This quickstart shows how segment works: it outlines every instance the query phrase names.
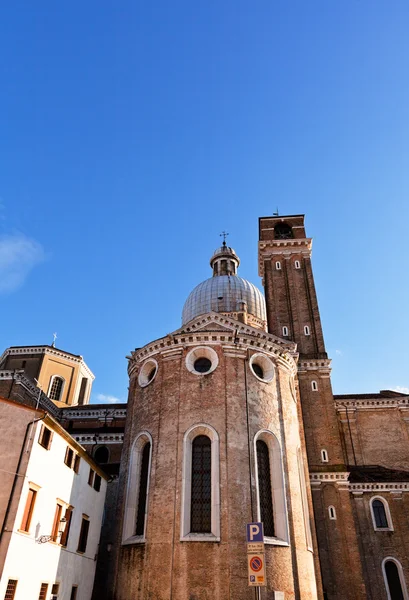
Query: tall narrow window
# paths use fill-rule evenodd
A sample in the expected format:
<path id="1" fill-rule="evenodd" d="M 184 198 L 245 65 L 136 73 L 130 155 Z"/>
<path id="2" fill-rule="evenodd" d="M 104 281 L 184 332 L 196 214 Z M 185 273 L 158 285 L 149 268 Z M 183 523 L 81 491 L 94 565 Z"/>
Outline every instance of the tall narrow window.
<path id="1" fill-rule="evenodd" d="M 316 381 L 314 379 L 311 383 L 311 387 L 312 391 L 318 391 L 318 385 Z"/>
<path id="2" fill-rule="evenodd" d="M 87 389 L 88 379 L 85 377 L 83 377 L 81 382 L 80 393 L 79 391 L 78 401 L 78 405 L 83 405 L 84 403 L 85 397 L 85 393 Z"/>
<path id="3" fill-rule="evenodd" d="M 211 441 L 206 435 L 199 435 L 193 440 L 192 449 L 192 468 L 191 491 L 191 532 L 198 533 L 211 533 Z"/>
<path id="4" fill-rule="evenodd" d="M 13 579 L 9 579 L 8 582 L 5 595 L 3 600 L 14 600 L 18 581 Z"/>
<path id="5" fill-rule="evenodd" d="M 276 270 L 281 270 L 281 264 L 278 260 L 275 265 L 276 266 Z"/>
<path id="6" fill-rule="evenodd" d="M 295 269 L 300 269 L 300 261 L 296 260 L 294 264 L 295 265 Z"/>
<path id="7" fill-rule="evenodd" d="M 140 536 L 144 535 L 145 526 L 146 504 L 149 469 L 150 453 L 150 444 L 148 441 L 144 447 L 142 453 L 142 457 L 140 475 L 139 489 L 137 513 L 135 535 Z"/>
<path id="8" fill-rule="evenodd" d="M 50 379 L 50 384 L 49 391 L 48 395 L 50 399 L 55 401 L 59 401 L 61 400 L 64 383 L 64 379 L 62 377 L 54 376 Z"/>
<path id="9" fill-rule="evenodd" d="M 264 525 L 264 533 L 266 536 L 275 537 L 274 516 L 272 497 L 270 463 L 268 446 L 263 440 L 257 440 L 256 446 L 257 450 L 258 481 L 259 491 L 259 497 L 261 520 Z"/>
<path id="10" fill-rule="evenodd" d="M 100 491 L 102 478 L 101 477 L 101 476 L 96 473 L 95 472 L 94 483 L 94 489 L 98 492 Z"/>
<path id="11" fill-rule="evenodd" d="M 288 328 L 287 326 L 283 326 L 282 331 L 283 336 L 286 337 L 288 336 Z"/>
<path id="12" fill-rule="evenodd" d="M 257 492 L 257 520 L 264 522 L 264 529 L 265 543 L 279 545 L 288 545 L 289 537 L 283 465 L 280 445 L 278 439 L 271 431 L 261 430 L 256 435 L 254 440 L 255 465 Z"/>
<path id="13" fill-rule="evenodd" d="M 58 599 L 59 589 L 59 583 L 55 583 L 52 585 L 51 594 L 51 600 L 56 600 Z"/>
<path id="14" fill-rule="evenodd" d="M 70 507 L 66 509 L 64 517 L 65 519 L 65 525 L 61 538 L 60 542 L 62 546 L 66 547 L 67 546 L 70 530 L 71 525 L 73 508 L 71 507 Z"/>
<path id="15" fill-rule="evenodd" d="M 147 432 L 141 432 L 134 441 L 130 454 L 129 470 L 127 490 L 124 518 L 122 543 L 127 544 L 140 543 L 145 541 L 145 535 L 148 509 L 149 499 L 149 486 L 152 450 L 152 436 Z"/>
<path id="16" fill-rule="evenodd" d="M 304 326 L 304 332 L 305 336 L 309 336 L 310 334 L 310 329 L 308 325 Z"/>
<path id="17" fill-rule="evenodd" d="M 212 426 L 203 423 L 194 425 L 185 432 L 183 443 L 182 507 L 181 524 L 181 541 L 220 541 L 220 503 L 219 460 L 219 437 L 216 431 Z"/>
<path id="18" fill-rule="evenodd" d="M 393 526 L 388 504 L 384 498 L 380 497 L 373 497 L 370 502 L 371 509 L 374 528 L 376 530 L 393 530 Z"/>
<path id="19" fill-rule="evenodd" d="M 329 516 L 330 520 L 336 520 L 336 511 L 334 506 L 329 506 L 328 509 Z"/>
<path id="20" fill-rule="evenodd" d="M 37 490 L 29 488 L 26 503 L 20 528 L 20 530 L 25 532 L 29 532 L 37 494 Z"/>
<path id="21" fill-rule="evenodd" d="M 391 557 L 388 557 L 383 560 L 382 566 L 388 598 L 388 600 L 406 600 L 409 598 L 401 564 L 395 559 Z"/>
<path id="22" fill-rule="evenodd" d="M 326 449 L 322 449 L 321 452 L 321 461 L 324 462 L 328 462 L 328 453 Z"/>
<path id="23" fill-rule="evenodd" d="M 49 450 L 51 446 L 52 436 L 53 438 L 53 432 L 42 424 L 38 440 L 38 442 L 41 446 L 47 450 Z"/>
<path id="24" fill-rule="evenodd" d="M 38 600 L 47 600 L 48 583 L 42 583 L 40 589 Z"/>
<path id="25" fill-rule="evenodd" d="M 77 552 L 84 553 L 85 553 L 87 545 L 88 536 L 89 528 L 90 523 L 87 515 L 83 515 L 82 520 L 79 540 L 78 545 Z"/>
<path id="26" fill-rule="evenodd" d="M 57 503 L 55 512 L 53 525 L 52 530 L 51 540 L 56 543 L 60 534 L 59 531 L 60 527 L 60 523 L 62 511 L 62 505 L 58 503 Z"/>
<path id="27" fill-rule="evenodd" d="M 77 596 L 78 586 L 72 586 L 70 598 L 70 600 L 76 600 L 77 598 Z"/>
<path id="28" fill-rule="evenodd" d="M 70 468 L 71 468 L 73 463 L 74 457 L 74 451 L 68 446 L 67 446 L 65 454 L 64 463 Z"/>

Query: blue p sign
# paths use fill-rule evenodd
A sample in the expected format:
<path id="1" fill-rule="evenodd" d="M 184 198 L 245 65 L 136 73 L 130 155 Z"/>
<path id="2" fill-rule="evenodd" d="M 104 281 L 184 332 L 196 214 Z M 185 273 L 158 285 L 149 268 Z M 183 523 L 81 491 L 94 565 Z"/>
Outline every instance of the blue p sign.
<path id="1" fill-rule="evenodd" d="M 259 542 L 263 542 L 264 541 L 263 530 L 263 525 L 260 521 L 255 523 L 251 523 L 247 524 L 246 528 L 247 530 L 247 543 Z"/>

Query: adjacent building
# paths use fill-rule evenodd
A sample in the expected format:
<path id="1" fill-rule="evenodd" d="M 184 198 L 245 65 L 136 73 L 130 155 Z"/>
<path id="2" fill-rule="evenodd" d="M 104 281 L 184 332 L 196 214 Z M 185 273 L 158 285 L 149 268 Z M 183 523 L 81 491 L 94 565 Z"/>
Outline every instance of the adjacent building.
<path id="1" fill-rule="evenodd" d="M 90 600 L 92 592 L 105 500 L 108 476 L 86 452 L 49 413 L 8 399 L 0 398 L 0 468 L 2 484 L 0 488 L 0 599 L 25 600 L 30 598 L 42 600 Z"/>

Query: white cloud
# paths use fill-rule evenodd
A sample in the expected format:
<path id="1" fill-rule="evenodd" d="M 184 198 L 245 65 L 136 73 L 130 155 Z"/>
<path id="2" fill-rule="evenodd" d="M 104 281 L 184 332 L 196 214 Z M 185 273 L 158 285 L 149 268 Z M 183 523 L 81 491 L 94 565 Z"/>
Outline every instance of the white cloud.
<path id="1" fill-rule="evenodd" d="M 341 350 L 337 349 L 336 348 L 335 352 L 337 355 L 341 355 L 342 357 L 343 353 Z"/>
<path id="2" fill-rule="evenodd" d="M 0 235 L 0 294 L 12 292 L 21 287 L 29 273 L 34 267 L 45 260 L 45 252 L 41 244 L 21 233 L 7 234 Z"/>
<path id="3" fill-rule="evenodd" d="M 394 389 L 394 391 L 401 392 L 399 393 L 408 394 L 409 396 L 409 387 L 400 386 L 396 386 Z"/>
<path id="4" fill-rule="evenodd" d="M 110 403 L 112 404 L 117 403 L 121 403 L 122 401 L 118 398 L 111 395 L 99 394 L 98 393 L 97 398 L 101 403 Z"/>

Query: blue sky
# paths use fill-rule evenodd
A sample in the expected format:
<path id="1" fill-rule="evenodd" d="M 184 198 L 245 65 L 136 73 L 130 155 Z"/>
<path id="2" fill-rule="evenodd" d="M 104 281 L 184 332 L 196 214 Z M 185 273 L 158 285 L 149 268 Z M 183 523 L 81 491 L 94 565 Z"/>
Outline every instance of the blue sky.
<path id="1" fill-rule="evenodd" d="M 328 353 L 333 360 L 334 393 L 367 392 L 409 386 L 407 362 L 408 316 L 409 68 L 409 5 L 407 1 L 258 1 L 230 0 L 191 3 L 186 1 L 58 2 L 46 0 L 4 3 L 0 9 L 0 303 L 2 307 L 1 346 L 52 343 L 52 332 L 58 331 L 57 346 L 83 356 L 96 375 L 92 401 L 107 397 L 127 400 L 126 353 L 179 327 L 183 303 L 193 287 L 211 274 L 208 261 L 225 228 L 230 234 L 228 241 L 241 257 L 240 275 L 260 285 L 257 270 L 258 217 L 272 214 L 278 208 L 281 214 L 306 213 L 307 234 L 314 238 L 313 264 Z"/>

